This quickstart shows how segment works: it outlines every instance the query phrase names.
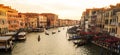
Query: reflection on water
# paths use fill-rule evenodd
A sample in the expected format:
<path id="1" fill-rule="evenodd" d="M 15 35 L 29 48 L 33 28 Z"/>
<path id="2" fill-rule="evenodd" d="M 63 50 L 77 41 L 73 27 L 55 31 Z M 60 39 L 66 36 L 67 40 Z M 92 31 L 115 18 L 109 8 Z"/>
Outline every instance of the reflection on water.
<path id="1" fill-rule="evenodd" d="M 25 42 L 17 42 L 12 52 L 10 53 L 0 52 L 0 55 L 2 54 L 3 55 L 100 55 L 101 53 L 101 51 L 105 51 L 106 50 L 101 50 L 101 48 L 91 44 L 89 45 L 82 46 L 80 47 L 76 47 L 72 42 L 67 40 L 66 33 L 67 28 L 59 28 L 59 30 L 62 32 L 58 32 L 58 29 L 52 29 L 46 31 L 51 35 L 45 35 L 45 33 L 29 33 L 27 36 L 27 38 Z M 38 43 L 37 37 L 38 39 L 38 35 L 40 35 L 41 39 Z M 56 31 L 56 34 L 52 34 L 52 31 Z"/>

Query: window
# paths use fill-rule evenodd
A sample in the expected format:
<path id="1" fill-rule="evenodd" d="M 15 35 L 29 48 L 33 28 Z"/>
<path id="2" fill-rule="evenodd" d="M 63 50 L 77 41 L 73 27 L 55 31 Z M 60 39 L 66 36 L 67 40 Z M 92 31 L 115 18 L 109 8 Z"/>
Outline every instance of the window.
<path id="1" fill-rule="evenodd" d="M 23 23 L 20 23 L 21 26 L 23 26 Z"/>
<path id="2" fill-rule="evenodd" d="M 0 35 L 1 33 L 1 27 L 0 29 Z"/>
<path id="3" fill-rule="evenodd" d="M 0 11 L 0 15 L 2 15 L 2 11 Z"/>
<path id="4" fill-rule="evenodd" d="M 108 24 L 108 20 L 105 20 L 105 24 Z"/>
<path id="5" fill-rule="evenodd" d="M 119 28 L 120 27 L 120 23 L 118 23 Z"/>
<path id="6" fill-rule="evenodd" d="M 14 20 L 14 23 L 16 23 L 16 20 Z"/>
<path id="7" fill-rule="evenodd" d="M 114 20 L 110 19 L 110 23 L 112 23 L 112 21 Z"/>
<path id="8" fill-rule="evenodd" d="M 115 32 L 116 34 L 117 32 L 117 27 Z"/>
<path id="9" fill-rule="evenodd" d="M 2 20 L 0 18 L 0 24 L 2 24 Z"/>
<path id="10" fill-rule="evenodd" d="M 0 24 L 4 25 L 5 24 L 5 20 L 4 19 L 0 19 Z"/>
<path id="11" fill-rule="evenodd" d="M 116 16 L 116 22 L 118 22 L 118 16 Z"/>
<path id="12" fill-rule="evenodd" d="M 4 11 L 0 11 L 0 15 L 1 15 L 5 16 L 6 14 Z"/>
<path id="13" fill-rule="evenodd" d="M 3 19 L 2 22 L 3 26 L 5 23 L 5 21 Z"/>
<path id="14" fill-rule="evenodd" d="M 9 22 L 8 20 L 8 24 L 11 24 L 10 20 Z"/>

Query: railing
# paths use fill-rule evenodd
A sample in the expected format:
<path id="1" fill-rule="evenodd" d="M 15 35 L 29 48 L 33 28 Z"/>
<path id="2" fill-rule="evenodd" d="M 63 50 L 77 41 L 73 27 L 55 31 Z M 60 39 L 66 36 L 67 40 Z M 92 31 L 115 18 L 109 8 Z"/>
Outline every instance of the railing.
<path id="1" fill-rule="evenodd" d="M 112 25 L 118 26 L 118 23 L 114 22 L 109 23 Z"/>

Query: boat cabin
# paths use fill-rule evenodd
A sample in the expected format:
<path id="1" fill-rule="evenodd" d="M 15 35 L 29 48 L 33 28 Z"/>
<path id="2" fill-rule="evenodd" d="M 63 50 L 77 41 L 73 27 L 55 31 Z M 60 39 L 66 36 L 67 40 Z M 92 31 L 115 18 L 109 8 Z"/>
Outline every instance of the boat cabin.
<path id="1" fill-rule="evenodd" d="M 17 36 L 17 39 L 20 40 L 26 40 L 26 34 L 28 33 L 24 32 L 20 32 Z"/>
<path id="2" fill-rule="evenodd" d="M 12 36 L 0 36 L 0 50 L 6 50 L 4 51 L 12 50 L 13 47 Z"/>

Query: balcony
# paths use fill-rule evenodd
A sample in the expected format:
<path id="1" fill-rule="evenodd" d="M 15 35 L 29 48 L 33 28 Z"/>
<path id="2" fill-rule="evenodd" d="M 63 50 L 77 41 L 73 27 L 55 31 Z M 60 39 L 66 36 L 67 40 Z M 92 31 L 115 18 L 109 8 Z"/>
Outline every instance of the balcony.
<path id="1" fill-rule="evenodd" d="M 118 23 L 114 22 L 111 22 L 110 25 L 118 26 Z"/>

